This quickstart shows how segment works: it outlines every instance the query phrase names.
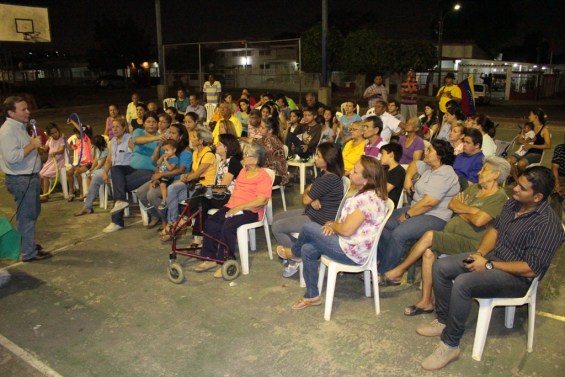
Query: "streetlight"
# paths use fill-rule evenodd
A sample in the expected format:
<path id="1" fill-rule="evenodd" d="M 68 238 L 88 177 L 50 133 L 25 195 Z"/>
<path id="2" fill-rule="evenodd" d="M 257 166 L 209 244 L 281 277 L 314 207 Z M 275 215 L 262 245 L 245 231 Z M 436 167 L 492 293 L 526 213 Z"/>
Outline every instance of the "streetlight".
<path id="1" fill-rule="evenodd" d="M 437 81 L 438 89 L 441 88 L 441 79 L 442 57 L 442 50 L 443 44 L 442 46 L 443 33 L 444 19 L 446 15 L 453 11 L 459 11 L 461 8 L 461 4 L 457 3 L 450 9 L 444 13 L 442 8 L 440 8 L 440 15 L 438 29 L 438 77 Z"/>

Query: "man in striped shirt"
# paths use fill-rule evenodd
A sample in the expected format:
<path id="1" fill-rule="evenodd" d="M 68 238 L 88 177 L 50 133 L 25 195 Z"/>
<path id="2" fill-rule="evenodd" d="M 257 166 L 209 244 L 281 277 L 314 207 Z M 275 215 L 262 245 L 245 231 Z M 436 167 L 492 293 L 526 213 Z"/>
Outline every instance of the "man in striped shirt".
<path id="1" fill-rule="evenodd" d="M 529 288 L 534 277 L 541 279 L 547 270 L 556 251 L 565 238 L 561 222 L 549 206 L 548 199 L 556 183 L 551 170 L 545 167 L 530 167 L 519 178 L 512 197 L 505 205 L 499 217 L 494 220 L 492 228 L 486 231 L 474 255 L 460 254 L 439 259 L 433 266 L 433 281 L 437 319 L 430 323 L 417 329 L 417 333 L 423 336 L 441 336 L 441 341 L 437 349 L 422 362 L 422 367 L 427 370 L 441 369 L 451 361 L 457 359 L 460 353 L 459 342 L 465 330 L 465 323 L 471 309 L 473 298 L 523 297 Z"/>
<path id="2" fill-rule="evenodd" d="M 407 78 L 405 82 L 402 82 L 400 91 L 401 95 L 401 107 L 400 105 L 401 114 L 405 120 L 418 116 L 417 111 L 417 106 L 418 84 L 415 78 L 415 73 L 413 69 L 409 69 L 407 73 Z"/>

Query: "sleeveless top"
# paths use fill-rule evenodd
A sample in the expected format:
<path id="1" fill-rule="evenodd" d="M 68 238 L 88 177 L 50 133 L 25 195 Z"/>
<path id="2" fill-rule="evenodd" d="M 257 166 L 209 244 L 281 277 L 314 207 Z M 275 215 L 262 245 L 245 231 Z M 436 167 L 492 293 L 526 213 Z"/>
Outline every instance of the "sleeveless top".
<path id="1" fill-rule="evenodd" d="M 543 145 L 545 144 L 545 140 L 543 136 L 541 134 L 542 132 L 545 127 L 545 125 L 543 125 L 541 129 L 539 131 L 535 136 L 535 141 L 534 139 L 533 145 Z M 527 154 L 542 154 L 544 150 L 540 149 L 536 149 L 532 148 L 527 151 Z"/>
<path id="2" fill-rule="evenodd" d="M 117 138 L 115 137 L 111 138 L 112 158 L 112 166 L 118 166 L 129 165 L 130 162 L 133 156 L 133 151 L 129 147 L 129 141 L 132 135 L 126 132 L 122 137 L 120 144 L 117 143 Z"/>

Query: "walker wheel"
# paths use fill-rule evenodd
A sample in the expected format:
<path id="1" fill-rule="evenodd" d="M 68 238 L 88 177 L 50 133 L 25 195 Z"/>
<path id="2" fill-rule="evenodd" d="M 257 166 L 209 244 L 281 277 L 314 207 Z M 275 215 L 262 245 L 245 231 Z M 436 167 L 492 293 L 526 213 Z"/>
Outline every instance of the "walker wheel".
<path id="1" fill-rule="evenodd" d="M 170 281 L 176 284 L 181 284 L 184 280 L 184 273 L 182 267 L 179 263 L 175 262 L 173 262 L 167 269 L 167 274 L 169 278 Z"/>
<path id="2" fill-rule="evenodd" d="M 234 260 L 227 260 L 222 266 L 222 278 L 228 281 L 231 281 L 237 278 L 240 274 L 241 270 L 240 266 L 238 262 Z"/>

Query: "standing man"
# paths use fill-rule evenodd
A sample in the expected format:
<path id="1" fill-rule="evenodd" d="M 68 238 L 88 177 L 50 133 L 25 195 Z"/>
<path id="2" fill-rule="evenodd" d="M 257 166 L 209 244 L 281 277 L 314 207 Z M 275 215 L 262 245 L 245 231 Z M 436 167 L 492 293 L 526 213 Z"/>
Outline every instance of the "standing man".
<path id="1" fill-rule="evenodd" d="M 368 108 L 374 107 L 376 100 L 382 100 L 386 103 L 388 99 L 388 93 L 386 88 L 383 84 L 383 77 L 381 73 L 377 73 L 374 78 L 374 83 L 367 88 L 363 94 L 363 98 L 368 99 Z"/>
<path id="2" fill-rule="evenodd" d="M 41 260 L 51 257 L 51 253 L 43 251 L 41 247 L 35 243 L 35 224 L 40 212 L 40 179 L 38 174 L 42 165 L 37 149 L 42 146 L 40 137 L 34 135 L 30 137 L 26 131 L 26 127 L 30 119 L 30 111 L 26 102 L 22 97 L 12 96 L 6 99 L 3 104 L 3 110 L 6 120 L 0 129 L 0 168 L 5 174 L 5 185 L 14 198 L 16 205 L 16 227 L 21 236 L 21 257 L 23 261 Z"/>
<path id="3" fill-rule="evenodd" d="M 143 104 L 143 102 L 140 102 L 140 98 L 139 94 L 134 92 L 131 97 L 131 101 L 128 105 L 126 111 L 126 120 L 128 125 L 130 125 L 132 120 L 137 118 L 137 107 L 139 103 Z"/>
<path id="4" fill-rule="evenodd" d="M 222 90 L 221 83 L 215 80 L 214 74 L 209 74 L 208 79 L 203 86 L 203 92 L 206 99 L 206 103 L 213 104 L 218 104 L 220 96 Z"/>
<path id="5" fill-rule="evenodd" d="M 417 97 L 419 88 L 417 83 L 415 79 L 415 73 L 413 69 L 408 69 L 406 81 L 401 84 L 400 95 L 401 93 L 401 114 L 405 120 L 418 116 L 417 111 Z"/>
<path id="6" fill-rule="evenodd" d="M 439 101 L 438 107 L 440 112 L 439 117 L 440 124 L 442 122 L 443 116 L 447 110 L 446 105 L 449 101 L 453 100 L 459 104 L 462 100 L 462 94 L 461 90 L 458 86 L 454 84 L 455 75 L 450 72 L 445 75 L 445 85 L 440 88 L 435 98 Z"/>
<path id="7" fill-rule="evenodd" d="M 520 176 L 514 189 L 512 199 L 508 200 L 499 216 L 494 221 L 492 226 L 484 235 L 475 253 L 471 255 L 464 253 L 439 259 L 433 266 L 433 282 L 437 319 L 430 323 L 417 329 L 419 335 L 433 337 L 438 336 L 441 340 L 436 350 L 421 363 L 422 367 L 427 370 L 439 370 L 460 356 L 459 344 L 465 330 L 466 321 L 472 306 L 473 298 L 524 297 L 534 277 L 542 278 L 547 270 L 556 251 L 565 238 L 560 220 L 550 208 L 547 200 L 553 189 L 555 184 L 551 170 L 545 167 L 530 167 Z M 465 259 L 471 260 L 464 264 Z"/>

